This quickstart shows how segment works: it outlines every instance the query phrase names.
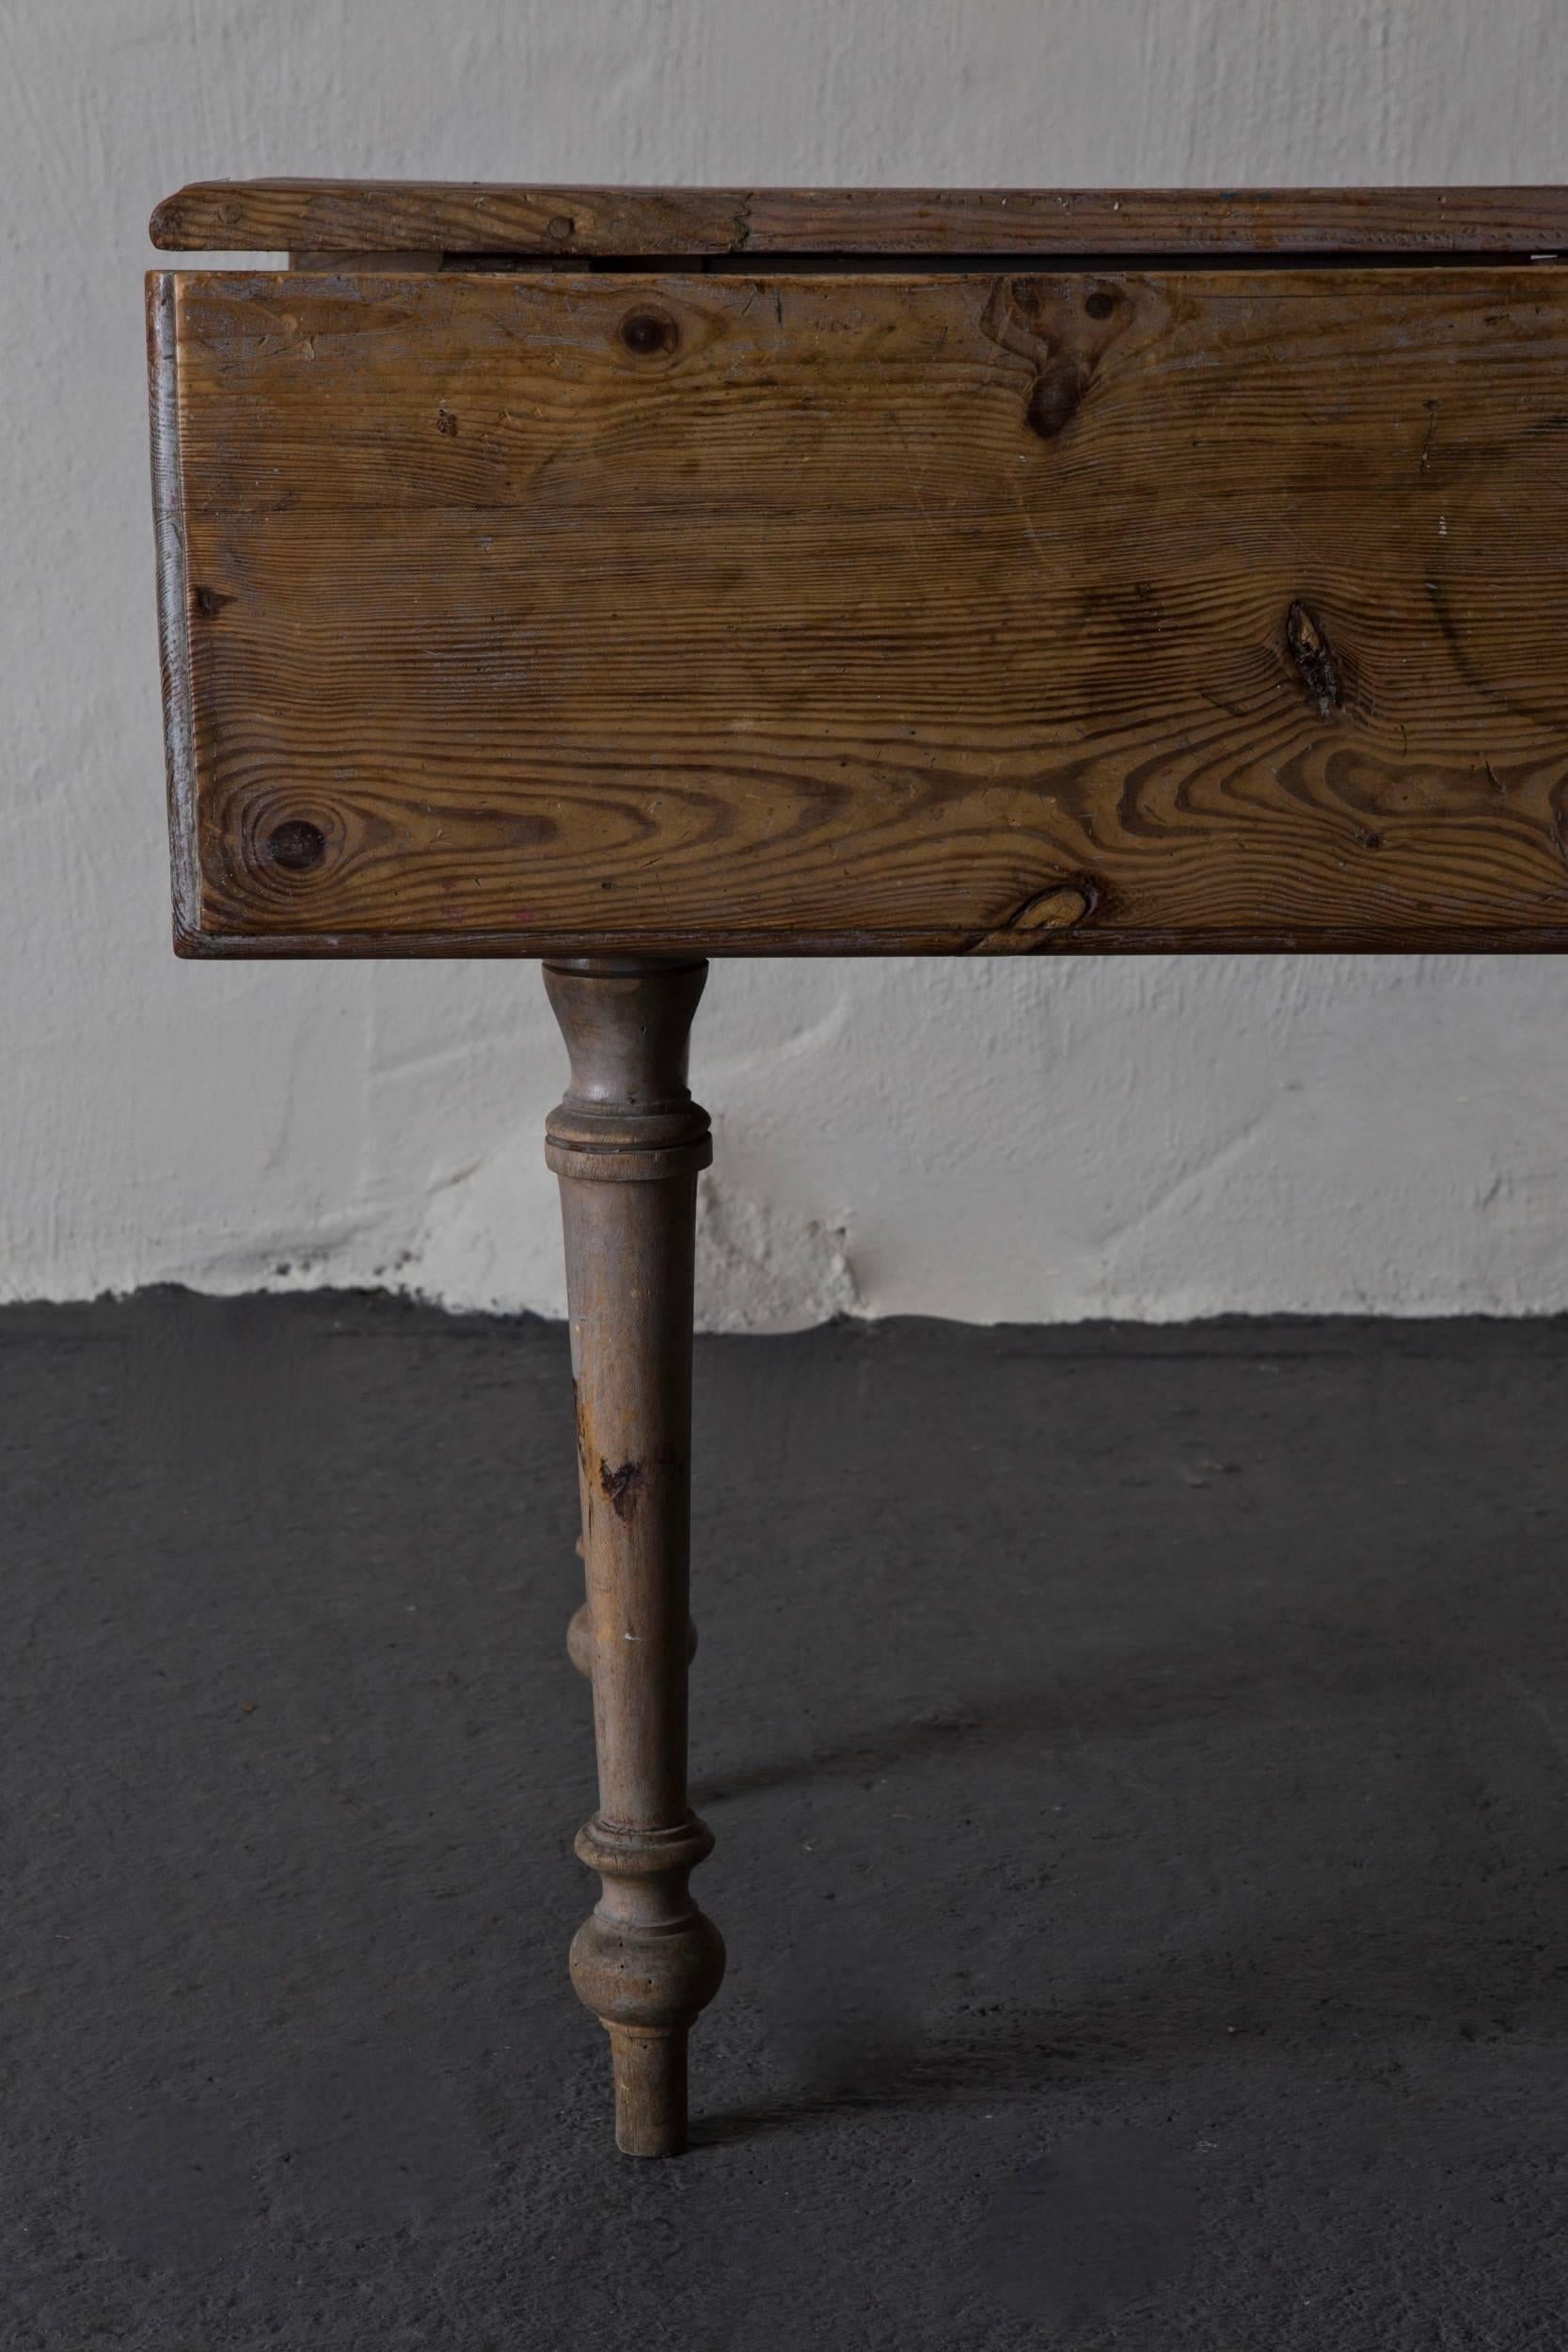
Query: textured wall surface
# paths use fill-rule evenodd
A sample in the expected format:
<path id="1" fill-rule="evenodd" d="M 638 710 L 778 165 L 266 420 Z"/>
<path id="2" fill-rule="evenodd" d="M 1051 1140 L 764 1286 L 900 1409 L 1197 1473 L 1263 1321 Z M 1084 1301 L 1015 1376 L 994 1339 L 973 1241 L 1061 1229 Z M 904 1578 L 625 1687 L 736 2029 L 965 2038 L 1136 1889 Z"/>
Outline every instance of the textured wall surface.
<path id="1" fill-rule="evenodd" d="M 396 0 L 0 0 L 4 376 L 0 931 L 0 1296 L 71 1296 L 172 1279 L 213 1290 L 382 1279 L 460 1304 L 562 1307 L 558 1228 L 538 1139 L 562 1065 L 531 966 L 178 966 L 169 955 L 141 344 L 146 214 L 187 177 L 277 172 L 640 181 L 1047 183 L 1562 180 L 1568 57 L 1559 0 L 450 0 L 439 9 Z M 1264 960 L 1204 962 L 774 964 L 717 967 L 697 1034 L 696 1088 L 718 1115 L 719 1168 L 704 1207 L 703 1314 L 711 1325 L 781 1326 L 846 1311 L 1034 1319 L 1252 1310 L 1533 1311 L 1568 1309 L 1568 966 L 1536 960 Z"/>

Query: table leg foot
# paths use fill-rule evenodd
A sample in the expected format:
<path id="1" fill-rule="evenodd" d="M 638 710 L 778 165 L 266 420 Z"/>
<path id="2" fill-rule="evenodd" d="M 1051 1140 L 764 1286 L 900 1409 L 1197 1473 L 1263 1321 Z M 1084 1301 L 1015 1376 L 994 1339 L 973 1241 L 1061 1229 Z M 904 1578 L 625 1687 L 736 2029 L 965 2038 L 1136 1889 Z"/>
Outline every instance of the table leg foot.
<path id="1" fill-rule="evenodd" d="M 615 2088 L 615 2131 L 618 2150 L 634 2157 L 652 2157 L 679 2153 L 687 2138 L 687 2028 L 678 2027 L 663 2031 L 610 2025 L 606 2027 L 610 2046 Z"/>

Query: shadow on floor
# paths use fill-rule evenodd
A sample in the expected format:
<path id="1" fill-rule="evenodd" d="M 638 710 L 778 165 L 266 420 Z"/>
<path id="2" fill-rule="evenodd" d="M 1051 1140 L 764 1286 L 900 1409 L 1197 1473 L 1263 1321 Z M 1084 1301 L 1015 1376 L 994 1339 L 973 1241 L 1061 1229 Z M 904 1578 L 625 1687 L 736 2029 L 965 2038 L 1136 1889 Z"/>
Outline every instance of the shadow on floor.
<path id="1" fill-rule="evenodd" d="M 8 1693 L 1 1816 L 8 2127 L 0 2150 L 8 2345 L 595 2347 L 618 2335 L 691 2352 L 819 2345 L 1324 2352 L 1560 2344 L 1568 2105 L 1568 1657 L 1561 1325 L 1279 1325 L 1042 1333 L 905 1325 L 699 1345 L 695 1795 L 720 1837 L 697 1887 L 730 1943 L 730 1978 L 694 2041 L 696 2136 L 686 2161 L 639 2169 L 610 2154 L 603 2039 L 566 1989 L 562 1953 L 589 1896 L 569 1840 L 593 1800 L 587 1706 L 561 1645 L 577 1586 L 569 1393 L 561 1331 L 347 1296 L 215 1302 L 171 1295 L 0 1315 Z"/>

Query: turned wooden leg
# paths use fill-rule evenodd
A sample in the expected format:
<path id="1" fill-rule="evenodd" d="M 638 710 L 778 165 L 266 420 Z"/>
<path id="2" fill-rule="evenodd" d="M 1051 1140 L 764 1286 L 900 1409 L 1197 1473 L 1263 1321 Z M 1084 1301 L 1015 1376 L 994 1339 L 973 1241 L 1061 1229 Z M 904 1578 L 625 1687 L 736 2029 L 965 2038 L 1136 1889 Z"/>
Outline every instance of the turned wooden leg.
<path id="1" fill-rule="evenodd" d="M 634 2156 L 675 2153 L 685 2142 L 687 2031 L 722 1979 L 721 1938 L 691 1902 L 688 1878 L 713 1840 L 687 1804 L 690 1365 L 696 1178 L 711 1157 L 708 1119 L 686 1089 L 687 1039 L 707 967 L 633 958 L 594 958 L 546 964 L 546 985 L 571 1057 L 569 1091 L 547 1121 L 546 1160 L 561 1180 L 587 1589 L 586 1649 L 594 1696 L 600 1806 L 576 1841 L 578 1856 L 602 1878 L 602 1897 L 572 1945 L 570 1972 L 580 1999 L 605 2023 L 612 2049 L 618 2147 Z"/>

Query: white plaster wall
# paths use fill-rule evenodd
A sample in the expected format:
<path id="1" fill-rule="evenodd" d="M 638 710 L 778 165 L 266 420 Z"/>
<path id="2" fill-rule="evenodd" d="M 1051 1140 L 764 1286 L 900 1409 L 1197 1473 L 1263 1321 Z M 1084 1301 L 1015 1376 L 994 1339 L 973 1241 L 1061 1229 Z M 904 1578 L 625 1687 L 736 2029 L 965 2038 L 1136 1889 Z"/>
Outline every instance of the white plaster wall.
<path id="1" fill-rule="evenodd" d="M 1568 10 L 1545 0 L 0 0 L 1 469 L 0 677 L 0 1295 L 73 1296 L 171 1279 L 211 1288 L 384 1279 L 458 1303 L 562 1308 L 557 1223 L 538 1136 L 562 1064 L 530 965 L 182 966 L 168 953 L 141 347 L 145 220 L 153 199 L 189 177 L 278 172 L 629 181 L 1058 183 L 1568 179 Z M 1508 959 L 738 965 L 717 966 L 697 1036 L 697 1088 L 718 1114 L 720 1176 L 704 1210 L 704 1319 L 786 1325 L 849 1308 L 979 1318 L 1166 1317 L 1227 1310 L 1534 1311 L 1568 1309 L 1568 963 Z"/>

